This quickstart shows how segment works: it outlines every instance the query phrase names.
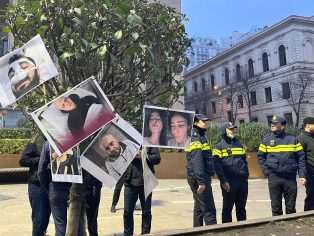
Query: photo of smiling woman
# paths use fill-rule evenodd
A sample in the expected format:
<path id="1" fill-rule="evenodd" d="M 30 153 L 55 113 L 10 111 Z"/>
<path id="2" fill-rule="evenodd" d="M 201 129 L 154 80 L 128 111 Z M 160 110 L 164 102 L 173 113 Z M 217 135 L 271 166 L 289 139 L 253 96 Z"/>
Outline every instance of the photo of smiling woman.
<path id="1" fill-rule="evenodd" d="M 171 131 L 172 139 L 171 137 L 168 141 L 168 146 L 179 147 L 187 147 L 187 149 L 190 145 L 191 140 L 192 122 L 193 115 L 192 114 L 174 111 L 169 111 L 168 115 L 168 119 L 169 131 Z"/>
<path id="2" fill-rule="evenodd" d="M 144 141 L 143 145 L 146 146 L 166 146 L 167 144 L 166 139 L 167 131 L 166 133 L 167 127 L 166 123 L 167 124 L 166 120 L 167 116 L 167 112 L 164 110 L 159 110 L 146 107 L 144 111 L 145 112 L 144 131 Z"/>

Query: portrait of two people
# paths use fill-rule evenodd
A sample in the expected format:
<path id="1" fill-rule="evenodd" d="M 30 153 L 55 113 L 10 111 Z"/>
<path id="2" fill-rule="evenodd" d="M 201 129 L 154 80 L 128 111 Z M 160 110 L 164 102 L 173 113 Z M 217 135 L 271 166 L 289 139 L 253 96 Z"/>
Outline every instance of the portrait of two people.
<path id="1" fill-rule="evenodd" d="M 190 144 L 191 140 L 191 134 L 193 126 L 193 120 L 194 114 L 193 112 L 173 110 L 167 110 L 163 108 L 149 106 L 145 106 L 144 109 L 144 129 L 143 127 L 144 146 L 156 146 L 178 148 L 188 148 Z"/>

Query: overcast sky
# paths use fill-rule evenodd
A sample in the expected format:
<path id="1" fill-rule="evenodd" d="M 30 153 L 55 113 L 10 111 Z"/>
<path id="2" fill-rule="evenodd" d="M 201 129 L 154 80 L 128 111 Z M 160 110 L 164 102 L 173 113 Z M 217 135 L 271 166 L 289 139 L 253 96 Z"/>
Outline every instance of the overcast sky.
<path id="1" fill-rule="evenodd" d="M 186 23 L 186 29 L 190 37 L 194 36 L 205 37 L 210 37 L 218 39 L 230 35 L 233 31 L 248 32 L 252 26 L 263 27 L 272 25 L 291 15 L 297 15 L 309 17 L 314 15 L 314 0 L 181 0 L 182 13 L 186 14 L 190 21 Z"/>

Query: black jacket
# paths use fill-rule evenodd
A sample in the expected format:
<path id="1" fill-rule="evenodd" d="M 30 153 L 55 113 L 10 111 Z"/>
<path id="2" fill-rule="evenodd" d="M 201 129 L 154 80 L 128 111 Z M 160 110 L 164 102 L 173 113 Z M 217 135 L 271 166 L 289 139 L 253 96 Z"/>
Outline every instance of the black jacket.
<path id="1" fill-rule="evenodd" d="M 304 131 L 297 137 L 298 141 L 302 146 L 305 154 L 307 165 L 309 165 L 313 170 L 314 166 L 314 134 L 309 133 L 309 132 Z"/>
<path id="2" fill-rule="evenodd" d="M 288 177 L 295 178 L 298 169 L 300 178 L 305 178 L 306 174 L 306 170 L 305 157 L 302 146 L 301 144 L 297 142 L 296 137 L 288 134 L 284 131 L 278 134 L 272 133 L 266 136 L 262 141 L 259 147 L 258 156 L 258 161 L 264 175 L 269 176 L 270 172 L 275 174 L 280 177 Z"/>
<path id="3" fill-rule="evenodd" d="M 138 186 L 142 186 L 144 185 L 143 172 L 142 160 L 138 158 L 134 158 L 126 170 L 123 176 L 124 176 L 124 184 L 126 185 L 138 187 Z M 146 160 L 149 167 L 153 173 L 155 173 L 154 169 L 154 165 L 158 165 L 159 164 L 161 160 L 159 150 L 158 148 L 147 148 L 147 158 Z"/>
<path id="4" fill-rule="evenodd" d="M 205 184 L 204 179 L 208 177 L 209 175 L 213 175 L 215 171 L 214 167 L 214 163 L 213 159 L 209 145 L 205 136 L 205 130 L 202 129 L 194 125 L 191 140 L 190 148 L 184 150 L 186 155 L 187 163 L 187 175 L 195 177 L 198 184 Z"/>
<path id="5" fill-rule="evenodd" d="M 224 135 L 222 139 L 216 144 L 212 148 L 212 153 L 214 157 L 215 163 L 215 170 L 218 177 L 222 184 L 223 183 L 227 182 L 232 179 L 241 178 L 248 178 L 249 173 L 247 164 L 246 155 L 242 144 L 236 139 L 232 139 Z"/>

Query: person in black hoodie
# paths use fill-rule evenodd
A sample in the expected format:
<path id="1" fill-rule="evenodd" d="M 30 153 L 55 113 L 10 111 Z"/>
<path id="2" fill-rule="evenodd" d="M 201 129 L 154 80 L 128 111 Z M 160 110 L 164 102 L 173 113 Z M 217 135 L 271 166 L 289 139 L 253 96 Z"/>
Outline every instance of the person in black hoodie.
<path id="1" fill-rule="evenodd" d="M 196 114 L 194 118 L 193 132 L 192 133 L 190 148 L 184 150 L 186 155 L 187 163 L 187 180 L 193 194 L 194 201 L 193 222 L 193 227 L 203 226 L 205 221 L 205 225 L 217 224 L 216 215 L 216 211 L 211 185 L 211 176 L 214 175 L 214 163 L 213 159 L 209 145 L 205 136 L 205 132 L 207 128 L 207 123 L 206 123 L 209 119 L 200 114 Z"/>
<path id="2" fill-rule="evenodd" d="M 306 161 L 307 175 L 306 177 L 307 181 L 305 186 L 306 190 L 306 196 L 304 204 L 304 211 L 314 210 L 314 118 L 312 117 L 306 117 L 303 121 L 304 130 L 298 137 L 298 142 L 302 145 L 305 155 Z"/>
<path id="3" fill-rule="evenodd" d="M 220 128 L 222 135 L 222 139 L 212 147 L 212 153 L 214 157 L 216 173 L 220 181 L 223 199 L 222 216 L 222 223 L 232 222 L 232 211 L 234 204 L 236 207 L 236 216 L 238 221 L 246 220 L 246 205 L 248 193 L 248 178 L 249 174 L 245 151 L 244 152 L 243 146 L 235 137 L 234 130 L 238 127 L 229 122 L 222 123 Z"/>
<path id="4" fill-rule="evenodd" d="M 150 233 L 151 229 L 151 221 L 152 219 L 151 210 L 152 192 L 147 198 L 145 202 L 145 200 L 143 170 L 141 155 L 142 154 L 138 153 L 124 173 L 124 184 L 125 188 L 124 193 L 124 216 L 123 214 L 124 222 L 124 235 L 126 236 L 133 235 L 134 229 L 134 220 L 133 215 L 136 203 L 139 197 L 142 209 L 142 224 L 141 233 L 146 234 Z M 158 148 L 147 148 L 147 152 L 146 161 L 151 171 L 155 173 L 154 169 L 154 165 L 158 165 L 160 162 L 160 156 Z"/>
<path id="5" fill-rule="evenodd" d="M 44 235 L 47 229 L 51 212 L 48 196 L 47 192 L 42 189 L 38 177 L 38 165 L 42 148 L 45 141 L 45 137 L 39 134 L 34 141 L 27 144 L 19 162 L 20 166 L 25 167 L 29 167 L 28 176 L 28 192 L 29 200 L 32 210 L 32 224 L 33 222 L 32 231 L 32 236 L 40 236 Z"/>

